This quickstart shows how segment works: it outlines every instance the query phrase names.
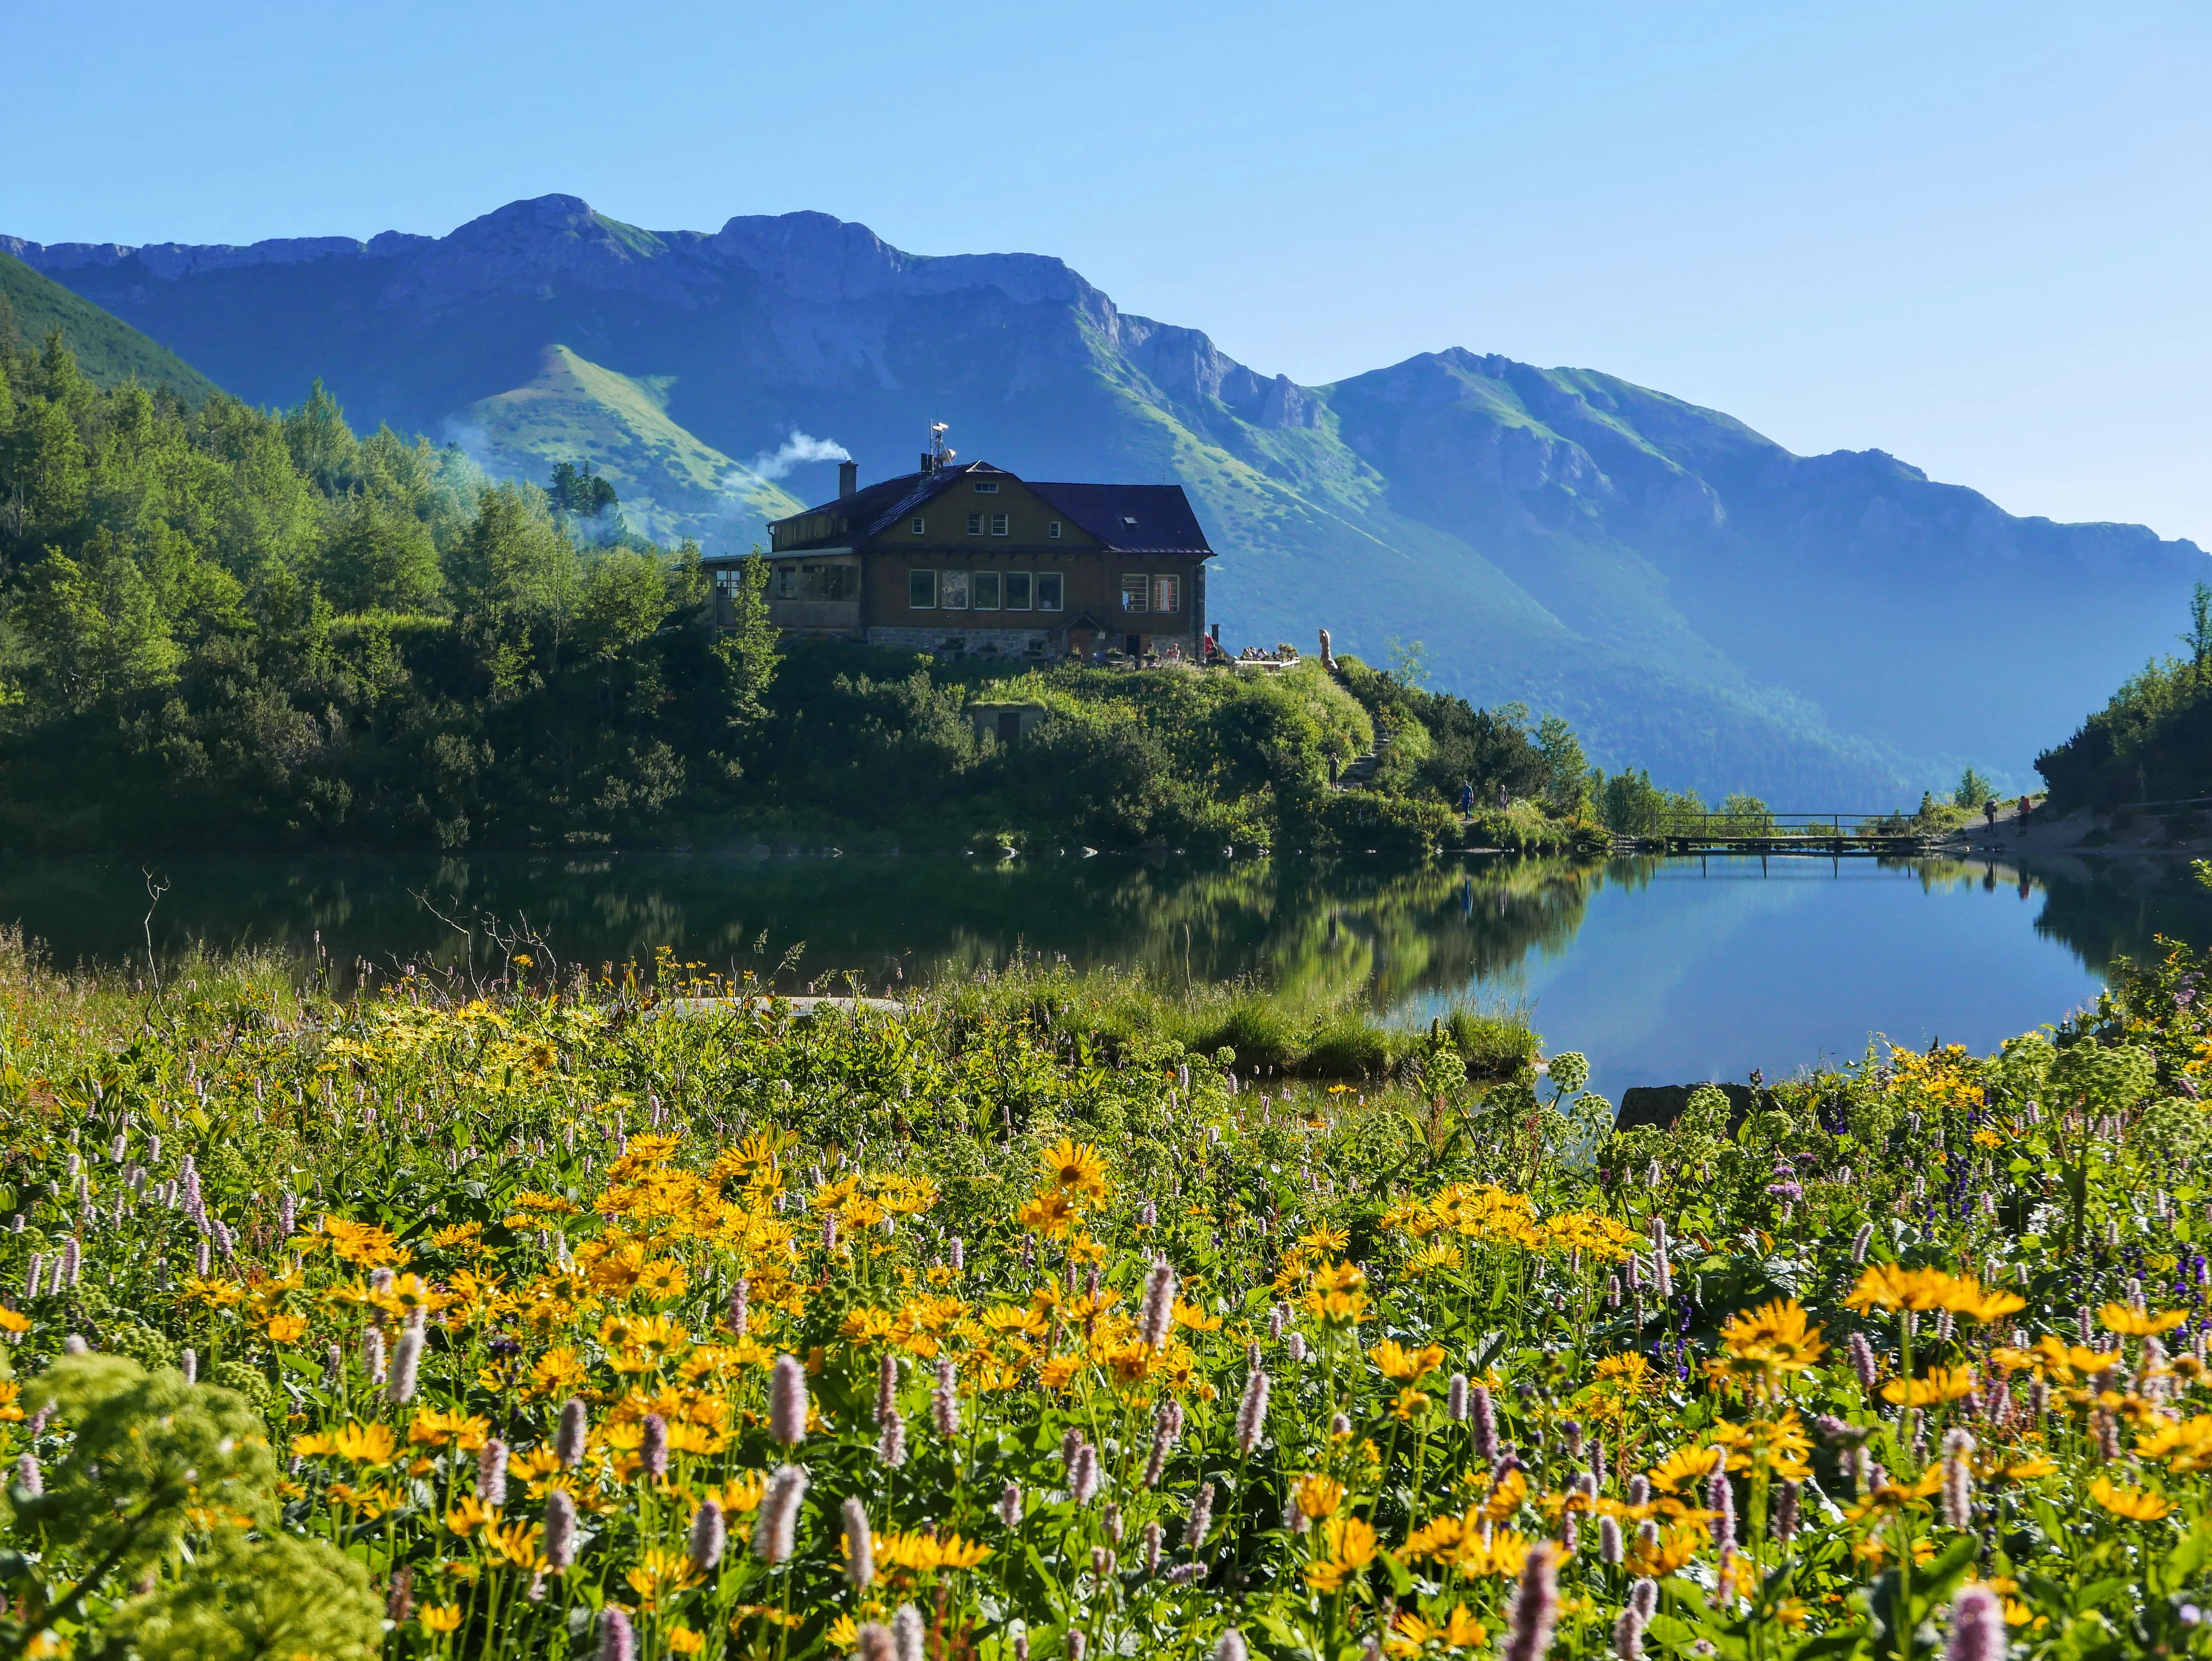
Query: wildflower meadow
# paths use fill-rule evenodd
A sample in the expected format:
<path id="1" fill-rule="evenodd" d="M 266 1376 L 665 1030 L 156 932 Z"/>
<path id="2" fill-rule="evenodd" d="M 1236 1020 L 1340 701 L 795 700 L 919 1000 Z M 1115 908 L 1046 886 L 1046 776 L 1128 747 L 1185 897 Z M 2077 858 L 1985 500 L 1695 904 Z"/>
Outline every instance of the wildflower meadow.
<path id="1" fill-rule="evenodd" d="M 1162 1657 L 2093 1657 L 2212 1652 L 2212 1403 L 2207 1403 L 2207 1020 L 2191 955 L 2124 972 L 2096 1006 L 1990 1055 L 1876 1048 L 1851 1069 L 1694 1094 L 1674 1126 L 1620 1131 L 1571 1052 L 1508 1078 L 1474 1077 L 1441 1023 L 1385 1078 L 1288 1081 L 1142 1033 L 1100 1035 L 1047 976 L 1009 1000 L 924 995 L 902 1010 L 794 1007 L 661 964 L 590 977 L 516 957 L 496 983 L 400 972 L 343 995 L 248 963 L 188 967 L 159 986 L 44 970 L 15 943 L 0 961 L 1 1655 L 149 1657 L 865 1657 L 872 1661 Z"/>

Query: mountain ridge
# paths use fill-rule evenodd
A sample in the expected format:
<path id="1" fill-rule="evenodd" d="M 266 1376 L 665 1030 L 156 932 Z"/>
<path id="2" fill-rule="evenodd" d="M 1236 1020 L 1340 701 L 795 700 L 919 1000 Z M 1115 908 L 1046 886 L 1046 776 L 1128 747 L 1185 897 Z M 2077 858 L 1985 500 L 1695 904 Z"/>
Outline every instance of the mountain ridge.
<path id="1" fill-rule="evenodd" d="M 473 406 L 531 386 L 556 343 L 606 373 L 665 387 L 663 414 L 703 449 L 730 458 L 769 451 L 793 429 L 836 437 L 877 476 L 908 469 L 927 419 L 951 419 L 963 451 L 1038 476 L 1174 477 L 1187 485 L 1219 552 L 1210 605 L 1234 638 L 1304 640 L 1328 625 L 1343 647 L 1379 656 L 1390 635 L 1427 640 L 1440 683 L 1484 702 L 1520 699 L 1570 715 L 1608 767 L 1634 761 L 1711 793 L 1747 785 L 1809 805 L 1872 806 L 1917 793 L 1969 761 L 2008 780 L 2173 632 L 2203 551 L 2136 526 L 2024 519 L 1877 450 L 1800 458 L 1737 419 L 1591 369 L 1543 368 L 1455 347 L 1314 388 L 1238 364 L 1201 330 L 1126 312 L 1061 259 L 1038 254 L 908 255 L 860 225 L 820 213 L 732 216 L 718 231 L 650 232 L 558 195 L 505 205 L 441 237 L 289 238 L 240 248 L 0 243 L 254 400 L 289 401 L 319 373 L 358 415 L 432 433 Z M 793 476 L 795 495 L 829 495 L 827 466 Z M 2034 676 L 2014 672 L 2025 642 L 2039 654 Z"/>

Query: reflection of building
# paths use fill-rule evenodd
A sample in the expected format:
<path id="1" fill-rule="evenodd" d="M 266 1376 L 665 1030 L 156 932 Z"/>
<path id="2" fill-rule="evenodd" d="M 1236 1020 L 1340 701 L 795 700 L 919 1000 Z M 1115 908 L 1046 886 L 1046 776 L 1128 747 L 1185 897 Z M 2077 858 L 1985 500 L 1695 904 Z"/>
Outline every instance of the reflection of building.
<path id="1" fill-rule="evenodd" d="M 1030 482 L 983 462 L 957 466 L 942 449 L 923 455 L 921 471 L 857 488 L 855 464 L 842 464 L 839 499 L 771 524 L 769 619 L 786 634 L 851 640 L 889 646 L 1042 659 L 1114 652 L 1197 659 L 1205 622 L 1204 564 L 1212 552 L 1181 486 Z M 708 557 L 725 619 L 743 556 Z"/>

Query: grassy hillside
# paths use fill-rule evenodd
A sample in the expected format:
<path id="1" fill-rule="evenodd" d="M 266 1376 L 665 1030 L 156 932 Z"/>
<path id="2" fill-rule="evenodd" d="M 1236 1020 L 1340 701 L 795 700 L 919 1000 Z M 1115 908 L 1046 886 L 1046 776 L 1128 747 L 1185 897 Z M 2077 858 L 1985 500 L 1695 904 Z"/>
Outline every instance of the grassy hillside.
<path id="1" fill-rule="evenodd" d="M 214 383 L 177 355 L 113 316 L 6 253 L 0 256 L 0 318 L 11 317 L 16 331 L 26 342 L 37 343 L 58 327 L 84 373 L 100 386 L 112 386 L 133 377 L 149 386 L 167 385 L 190 405 L 196 406 L 219 390 Z"/>
<path id="2" fill-rule="evenodd" d="M 726 545 L 742 550 L 763 537 L 765 520 L 799 511 L 804 504 L 670 420 L 664 403 L 670 378 L 637 380 L 588 361 L 563 344 L 545 347 L 541 370 L 528 384 L 471 403 L 449 428 L 490 472 L 543 482 L 557 462 L 590 460 L 617 488 L 628 528 L 665 543 L 694 536 L 710 552 Z"/>

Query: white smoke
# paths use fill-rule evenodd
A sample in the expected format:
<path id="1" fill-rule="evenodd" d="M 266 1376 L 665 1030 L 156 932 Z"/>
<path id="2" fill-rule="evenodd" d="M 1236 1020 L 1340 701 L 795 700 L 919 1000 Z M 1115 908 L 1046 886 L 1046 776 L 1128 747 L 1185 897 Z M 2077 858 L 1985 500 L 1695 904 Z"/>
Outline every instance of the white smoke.
<path id="1" fill-rule="evenodd" d="M 457 416 L 448 415 L 441 421 L 441 436 L 446 443 L 459 447 L 468 458 L 488 473 L 495 470 L 491 447 L 487 433 L 481 425 L 464 421 Z"/>
<path id="2" fill-rule="evenodd" d="M 763 480 L 773 481 L 783 478 L 799 465 L 818 462 L 850 460 L 850 452 L 830 439 L 816 439 L 795 428 L 775 451 L 761 452 L 749 464 L 750 471 Z"/>

